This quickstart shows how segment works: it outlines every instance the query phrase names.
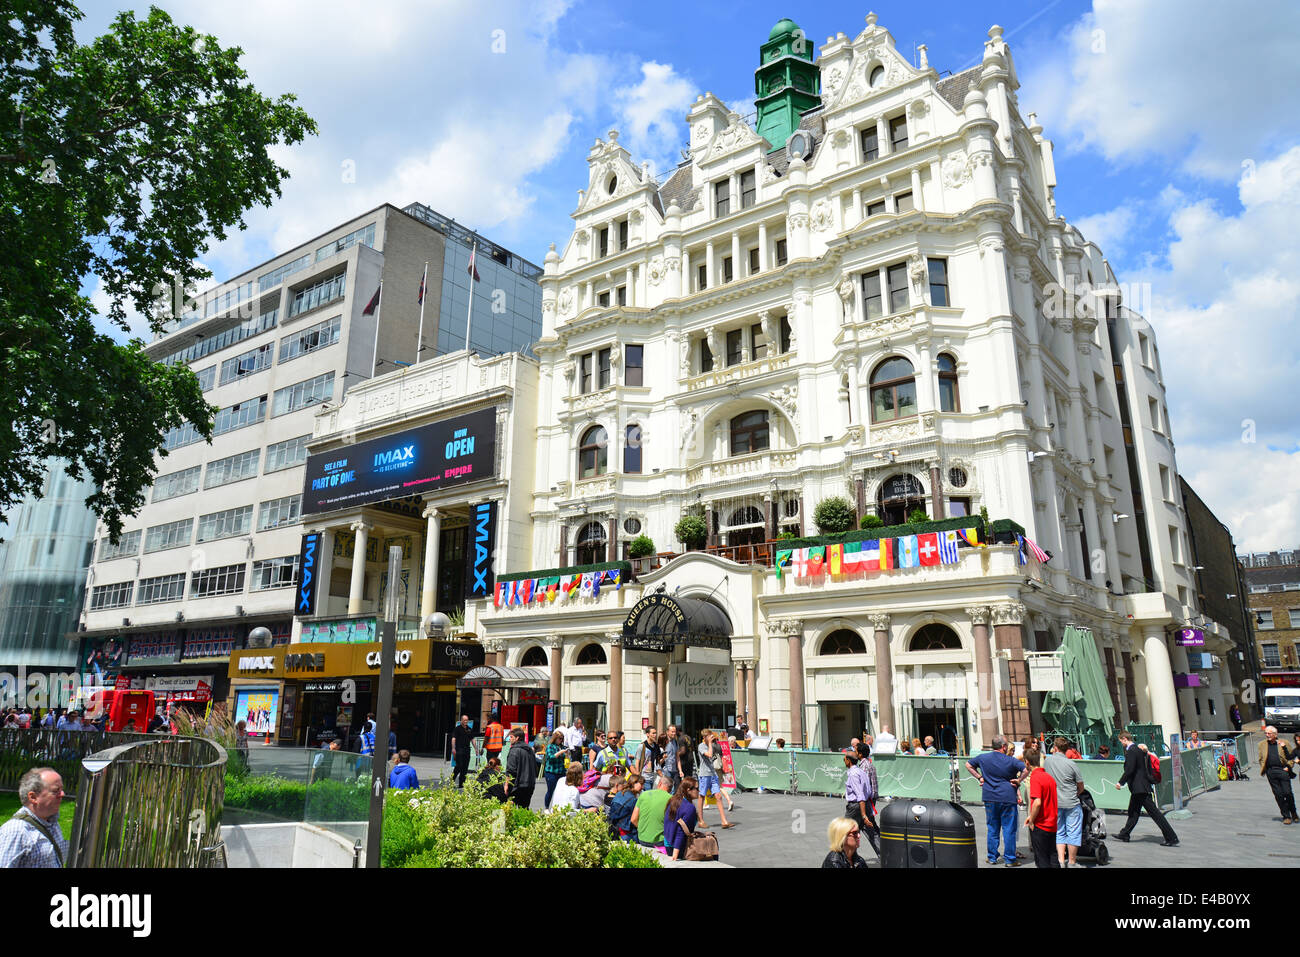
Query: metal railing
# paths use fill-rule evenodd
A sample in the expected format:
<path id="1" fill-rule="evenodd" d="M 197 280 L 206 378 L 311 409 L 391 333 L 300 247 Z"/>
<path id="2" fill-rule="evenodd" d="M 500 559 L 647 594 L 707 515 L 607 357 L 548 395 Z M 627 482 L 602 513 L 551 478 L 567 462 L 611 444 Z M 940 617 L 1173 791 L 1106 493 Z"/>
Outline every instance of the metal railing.
<path id="1" fill-rule="evenodd" d="M 36 728 L 22 729 L 0 729 L 0 791 L 16 791 L 21 775 L 34 767 L 50 767 L 61 775 L 65 789 L 69 794 L 76 793 L 82 775 L 82 759 L 109 748 L 141 741 L 158 740 L 158 735 L 90 730 L 76 731 Z"/>
<path id="2" fill-rule="evenodd" d="M 225 749 L 209 739 L 191 737 L 160 737 L 112 747 L 84 758 L 67 866 L 94 868 L 150 867 L 195 868 L 223 865 L 225 854 L 220 835 L 227 755 Z"/>

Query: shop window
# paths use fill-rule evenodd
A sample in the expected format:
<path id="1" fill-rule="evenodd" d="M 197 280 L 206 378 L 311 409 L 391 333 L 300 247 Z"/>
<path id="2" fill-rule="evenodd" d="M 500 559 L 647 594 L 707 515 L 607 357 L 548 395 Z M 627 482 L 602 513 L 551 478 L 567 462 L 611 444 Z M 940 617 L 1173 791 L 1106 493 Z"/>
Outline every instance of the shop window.
<path id="1" fill-rule="evenodd" d="M 938 624 L 928 624 L 919 629 L 909 643 L 908 650 L 915 651 L 956 650 L 961 648 L 960 640 L 955 632 L 946 626 Z"/>
<path id="2" fill-rule="evenodd" d="M 593 642 L 580 649 L 575 660 L 575 664 L 580 665 L 603 665 L 607 663 L 606 653 L 600 644 Z"/>
<path id="3" fill-rule="evenodd" d="M 818 653 L 822 655 L 851 654 L 866 654 L 865 640 L 857 633 L 851 630 L 842 629 L 831 633 L 822 642 Z"/>

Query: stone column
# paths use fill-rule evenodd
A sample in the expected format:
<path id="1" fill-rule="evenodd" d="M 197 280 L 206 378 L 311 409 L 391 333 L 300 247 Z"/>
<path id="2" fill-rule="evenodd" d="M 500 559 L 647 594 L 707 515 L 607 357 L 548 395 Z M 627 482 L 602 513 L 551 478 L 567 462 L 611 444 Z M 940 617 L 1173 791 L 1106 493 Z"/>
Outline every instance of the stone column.
<path id="1" fill-rule="evenodd" d="M 743 660 L 733 661 L 736 698 L 737 724 L 745 720 L 743 716 L 746 712 L 746 702 L 744 678 L 745 664 Z"/>
<path id="2" fill-rule="evenodd" d="M 929 468 L 931 485 L 932 511 L 932 518 L 938 520 L 945 517 L 944 502 L 940 469 L 937 461 L 932 461 Z"/>
<path id="3" fill-rule="evenodd" d="M 361 613 L 364 599 L 364 577 L 366 561 L 365 555 L 366 551 L 367 536 L 371 526 L 365 522 L 359 521 L 351 524 L 351 529 L 355 534 L 355 540 L 347 615 L 357 615 Z"/>
<path id="4" fill-rule="evenodd" d="M 997 649 L 1010 651 L 1009 667 L 1010 679 L 1009 687 L 1001 692 L 1001 732 L 1011 737 L 1022 738 L 1031 733 L 1030 710 L 1028 706 L 1028 676 L 1024 653 L 1022 624 L 1026 613 L 1025 605 L 1017 600 L 993 605 L 991 611 Z"/>
<path id="5" fill-rule="evenodd" d="M 986 606 L 972 606 L 964 609 L 972 624 L 977 684 L 979 699 L 977 704 L 982 743 L 988 745 L 997 733 L 998 708 L 996 699 L 989 636 L 989 625 L 990 609 Z"/>
<path id="6" fill-rule="evenodd" d="M 559 528 L 560 535 L 559 558 L 559 567 L 569 567 L 569 549 L 568 545 L 569 529 L 568 525 L 562 523 Z"/>
<path id="7" fill-rule="evenodd" d="M 430 506 L 423 509 L 422 516 L 426 521 L 424 567 L 422 580 L 420 613 L 422 622 L 436 611 L 436 603 L 441 514 L 437 508 Z"/>
<path id="8" fill-rule="evenodd" d="M 767 226 L 766 222 L 760 222 L 758 229 L 759 271 L 764 272 L 769 268 L 768 243 Z M 776 353 L 775 346 L 772 346 L 771 355 Z"/>
<path id="9" fill-rule="evenodd" d="M 618 521 L 617 517 L 612 517 L 607 521 L 608 537 L 608 544 L 607 561 L 615 562 L 620 560 L 618 553 Z"/>
<path id="10" fill-rule="evenodd" d="M 756 735 L 759 715 L 759 710 L 757 706 L 756 679 L 756 671 L 757 659 L 750 659 L 745 662 L 746 682 L 746 689 L 745 698 L 747 706 L 746 722 Z"/>
<path id="11" fill-rule="evenodd" d="M 1164 625 L 1144 625 L 1142 629 L 1143 641 L 1143 663 L 1145 667 L 1149 704 L 1152 722 L 1162 725 L 1164 735 L 1181 733 L 1177 700 L 1173 679 L 1171 660 Z"/>
<path id="12" fill-rule="evenodd" d="M 913 194 L 913 200 L 915 208 L 919 211 L 924 211 L 925 207 L 920 172 L 920 167 L 914 167 L 911 171 L 911 186 Z"/>
<path id="13" fill-rule="evenodd" d="M 547 637 L 547 644 L 549 651 L 550 678 L 549 697 L 558 703 L 561 699 L 562 681 L 562 663 L 563 639 L 558 635 L 552 634 Z"/>
<path id="14" fill-rule="evenodd" d="M 315 611 L 316 616 L 328 616 L 329 612 L 330 590 L 333 566 L 333 555 L 335 535 L 334 530 L 328 527 L 315 529 L 321 535 L 318 547 L 317 576 L 317 593 Z"/>
<path id="15" fill-rule="evenodd" d="M 606 637 L 609 644 L 610 690 L 609 716 L 610 730 L 623 730 L 624 713 L 623 688 L 623 662 L 621 642 L 622 632 L 609 632 Z"/>
<path id="16" fill-rule="evenodd" d="M 742 268 L 740 239 L 739 232 L 733 231 L 731 235 L 731 245 L 733 268 L 733 281 L 741 279 L 743 275 Z"/>
<path id="17" fill-rule="evenodd" d="M 666 689 L 666 668 L 658 668 L 653 670 L 656 687 L 657 715 L 658 714 L 657 726 L 665 730 L 669 722 Z"/>
<path id="18" fill-rule="evenodd" d="M 710 240 L 706 245 L 706 286 L 711 289 L 715 287 L 718 283 L 718 274 L 714 243 Z M 715 363 L 719 357 L 715 355 Z"/>
<path id="19" fill-rule="evenodd" d="M 877 731 L 887 727 L 897 735 L 898 729 L 894 712 L 892 658 L 890 648 L 890 615 L 878 613 L 867 616 L 874 629 L 874 641 L 877 693 Z"/>
<path id="20" fill-rule="evenodd" d="M 797 746 L 805 746 L 803 719 L 804 693 L 803 644 L 803 621 L 799 619 L 788 619 L 780 622 L 787 637 L 789 653 L 789 666 L 791 737 Z"/>

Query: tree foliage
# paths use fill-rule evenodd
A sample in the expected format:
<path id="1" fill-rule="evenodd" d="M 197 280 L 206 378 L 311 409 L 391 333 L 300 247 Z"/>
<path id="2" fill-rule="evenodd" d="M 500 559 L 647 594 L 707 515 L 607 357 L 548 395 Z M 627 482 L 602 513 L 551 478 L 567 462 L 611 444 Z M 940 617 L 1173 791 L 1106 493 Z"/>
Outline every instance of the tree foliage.
<path id="1" fill-rule="evenodd" d="M 124 11 L 106 34 L 83 46 L 75 42 L 72 26 L 82 13 L 68 0 L 18 4 L 0 25 L 0 386 L 0 510 L 41 487 L 47 457 L 65 458 L 69 476 L 91 478 L 99 489 L 87 502 L 117 538 L 123 519 L 143 505 L 167 431 L 189 422 L 203 438 L 211 438 L 213 408 L 207 405 L 196 377 L 185 365 L 163 366 L 146 355 L 138 338 L 123 344 L 98 329 L 89 293 L 97 288 L 109 303 L 105 324 L 129 334 L 128 311 L 146 315 L 153 333 L 184 311 L 197 282 L 211 275 L 196 262 L 211 238 L 225 239 L 227 229 L 246 226 L 242 215 L 254 205 L 270 206 L 287 174 L 267 153 L 272 145 L 298 143 L 316 127 L 290 95 L 269 99 L 247 82 L 238 48 L 222 49 L 215 38 L 176 24 L 156 7 L 142 20 Z"/>
<path id="2" fill-rule="evenodd" d="M 833 496 L 819 502 L 814 510 L 813 521 L 822 534 L 839 534 L 852 529 L 854 522 L 854 515 L 852 507 L 848 500 L 841 496 Z"/>

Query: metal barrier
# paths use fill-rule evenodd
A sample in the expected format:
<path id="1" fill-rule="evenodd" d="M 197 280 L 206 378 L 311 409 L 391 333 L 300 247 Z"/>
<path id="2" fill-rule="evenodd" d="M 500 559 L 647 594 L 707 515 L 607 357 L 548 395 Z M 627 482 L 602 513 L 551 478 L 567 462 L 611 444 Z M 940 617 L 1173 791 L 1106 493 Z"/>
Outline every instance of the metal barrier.
<path id="1" fill-rule="evenodd" d="M 56 730 L 43 728 L 0 728 L 0 791 L 16 791 L 21 775 L 35 767 L 49 767 L 61 774 L 66 792 L 75 794 L 81 778 L 83 758 L 109 748 L 142 741 L 159 740 L 159 735 L 118 732 Z"/>
<path id="2" fill-rule="evenodd" d="M 210 740 L 192 737 L 159 737 L 116 746 L 84 758 L 68 862 L 68 867 L 104 868 L 141 867 L 197 868 L 218 865 L 225 859 L 220 837 L 221 818 L 227 757 L 225 749 Z"/>

